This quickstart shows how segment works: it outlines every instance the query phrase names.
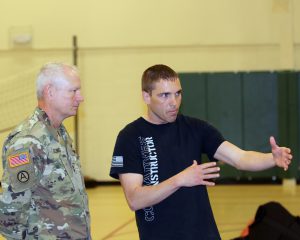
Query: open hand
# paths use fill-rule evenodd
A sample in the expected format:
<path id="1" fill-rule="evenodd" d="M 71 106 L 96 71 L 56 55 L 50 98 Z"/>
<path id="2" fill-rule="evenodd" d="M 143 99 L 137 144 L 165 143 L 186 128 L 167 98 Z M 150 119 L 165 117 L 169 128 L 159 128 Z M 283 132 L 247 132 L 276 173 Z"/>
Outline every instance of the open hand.
<path id="1" fill-rule="evenodd" d="M 184 170 L 178 174 L 181 184 L 179 185 L 183 186 L 188 187 L 199 185 L 206 185 L 211 186 L 215 185 L 215 183 L 208 180 L 214 179 L 220 176 L 219 174 L 220 168 L 216 166 L 216 162 L 211 162 L 202 164 L 198 164 L 196 160 L 194 160 L 192 165 Z"/>
<path id="2" fill-rule="evenodd" d="M 282 167 L 286 171 L 291 163 L 291 161 L 293 157 L 291 154 L 291 149 L 289 148 L 283 147 L 279 147 L 276 143 L 275 139 L 272 135 L 270 138 L 270 143 L 272 150 L 273 158 L 275 162 L 278 167 Z"/>

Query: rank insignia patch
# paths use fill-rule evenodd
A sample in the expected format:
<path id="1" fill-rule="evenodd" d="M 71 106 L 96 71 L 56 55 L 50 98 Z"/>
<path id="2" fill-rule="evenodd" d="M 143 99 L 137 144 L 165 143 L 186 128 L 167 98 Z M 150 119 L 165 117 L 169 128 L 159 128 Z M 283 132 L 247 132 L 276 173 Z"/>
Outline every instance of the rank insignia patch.
<path id="1" fill-rule="evenodd" d="M 8 158 L 9 164 L 10 167 L 12 168 L 27 164 L 30 162 L 29 155 L 29 153 L 27 152 L 21 152 L 21 153 L 9 156 Z"/>

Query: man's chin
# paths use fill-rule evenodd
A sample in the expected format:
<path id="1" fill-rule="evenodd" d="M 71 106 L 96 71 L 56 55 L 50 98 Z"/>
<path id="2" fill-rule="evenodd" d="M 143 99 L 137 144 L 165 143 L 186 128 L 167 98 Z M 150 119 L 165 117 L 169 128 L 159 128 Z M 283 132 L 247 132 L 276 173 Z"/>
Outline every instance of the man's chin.
<path id="1" fill-rule="evenodd" d="M 77 115 L 77 110 L 72 110 L 74 111 L 70 112 L 68 117 L 72 117 Z"/>
<path id="2" fill-rule="evenodd" d="M 170 117 L 168 118 L 168 122 L 171 123 L 175 122 L 177 118 L 177 114 L 176 116 Z"/>
<path id="3" fill-rule="evenodd" d="M 76 115 L 78 111 L 78 107 L 76 108 L 74 108 L 72 112 L 73 112 L 73 115 Z"/>

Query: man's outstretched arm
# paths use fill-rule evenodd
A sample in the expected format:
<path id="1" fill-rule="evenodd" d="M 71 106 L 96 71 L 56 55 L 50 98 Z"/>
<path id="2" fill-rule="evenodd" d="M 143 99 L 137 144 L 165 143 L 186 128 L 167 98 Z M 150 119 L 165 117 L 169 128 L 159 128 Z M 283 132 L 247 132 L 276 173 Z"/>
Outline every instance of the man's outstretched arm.
<path id="1" fill-rule="evenodd" d="M 243 150 L 238 147 L 227 141 L 223 142 L 219 147 L 216 152 L 214 156 L 217 159 L 231 165 L 240 170 L 257 171 L 264 170 L 276 166 L 283 168 L 287 170 L 290 164 L 292 159 L 291 150 L 285 147 L 281 147 L 276 144 L 274 137 L 270 137 L 270 143 L 272 151 L 271 153 L 264 153 L 253 151 L 247 151 Z"/>

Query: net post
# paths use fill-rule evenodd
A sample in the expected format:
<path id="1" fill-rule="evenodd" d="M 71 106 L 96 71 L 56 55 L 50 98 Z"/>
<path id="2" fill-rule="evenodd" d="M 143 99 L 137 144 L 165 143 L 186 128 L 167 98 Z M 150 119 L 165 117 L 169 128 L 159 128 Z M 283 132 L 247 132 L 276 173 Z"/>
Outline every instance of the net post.
<path id="1" fill-rule="evenodd" d="M 75 141 L 75 145 L 76 153 L 79 154 L 79 131 L 78 122 L 79 120 L 78 113 L 77 113 L 74 118 L 74 128 L 75 132 L 74 133 Z M 78 48 L 77 41 L 77 37 L 75 34 L 72 39 L 73 49 L 73 65 L 77 67 L 77 56 Z"/>

